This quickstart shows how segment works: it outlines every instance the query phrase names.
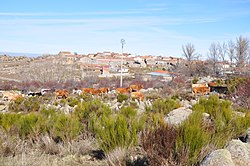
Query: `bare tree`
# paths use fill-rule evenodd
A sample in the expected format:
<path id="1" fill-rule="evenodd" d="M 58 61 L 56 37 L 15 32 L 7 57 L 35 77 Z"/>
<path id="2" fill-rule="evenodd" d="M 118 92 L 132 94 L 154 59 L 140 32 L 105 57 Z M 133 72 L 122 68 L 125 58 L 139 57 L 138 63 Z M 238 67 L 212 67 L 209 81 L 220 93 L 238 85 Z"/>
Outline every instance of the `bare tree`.
<path id="1" fill-rule="evenodd" d="M 235 56 L 235 43 L 231 40 L 229 41 L 228 42 L 228 56 L 231 64 L 232 64 Z"/>
<path id="2" fill-rule="evenodd" d="M 195 58 L 196 53 L 194 52 L 196 51 L 194 45 L 190 43 L 189 43 L 184 46 L 183 47 L 182 45 L 183 55 L 189 63 L 191 61 Z"/>
<path id="3" fill-rule="evenodd" d="M 250 50 L 249 48 L 248 55 L 248 64 L 250 64 Z"/>
<path id="4" fill-rule="evenodd" d="M 241 36 L 240 37 L 236 39 L 236 45 L 235 47 L 236 51 L 235 58 L 237 66 L 237 67 L 241 67 L 244 66 L 245 62 L 246 64 L 248 59 L 249 43 L 249 40 L 246 36 L 245 38 Z"/>
<path id="5" fill-rule="evenodd" d="M 188 44 L 182 46 L 183 54 L 184 58 L 187 60 L 188 64 L 188 71 L 190 75 L 192 73 L 191 68 L 191 64 L 192 60 L 194 60 L 196 55 L 195 50 L 196 52 L 194 45 L 190 43 L 186 43 Z"/>
<path id="6" fill-rule="evenodd" d="M 216 74 L 216 63 L 218 62 L 219 56 L 218 44 L 214 43 L 213 42 L 210 46 L 208 56 L 208 60 L 212 63 L 213 69 L 213 73 Z"/>
<path id="7" fill-rule="evenodd" d="M 222 45 L 218 43 L 217 45 L 218 49 L 217 47 L 219 55 L 222 62 L 226 61 L 225 60 L 226 55 L 228 50 L 227 45 L 224 41 Z"/>

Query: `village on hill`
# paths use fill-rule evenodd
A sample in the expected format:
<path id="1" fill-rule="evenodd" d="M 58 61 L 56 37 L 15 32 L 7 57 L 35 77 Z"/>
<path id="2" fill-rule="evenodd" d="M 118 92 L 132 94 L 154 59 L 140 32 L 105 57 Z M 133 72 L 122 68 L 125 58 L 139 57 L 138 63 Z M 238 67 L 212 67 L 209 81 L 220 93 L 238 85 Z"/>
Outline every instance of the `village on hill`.
<path id="1" fill-rule="evenodd" d="M 37 81 L 44 82 L 56 80 L 63 81 L 71 80 L 78 81 L 84 80 L 87 76 L 107 77 L 120 77 L 121 73 L 125 77 L 135 77 L 135 75 L 142 75 L 146 79 L 150 77 L 155 77 L 159 76 L 168 80 L 179 75 L 191 75 L 187 72 L 192 72 L 192 76 L 200 77 L 201 76 L 215 76 L 224 77 L 243 74 L 249 74 L 250 65 L 246 65 L 243 67 L 236 67 L 235 63 L 224 60 L 225 61 L 216 61 L 214 65 L 210 60 L 202 60 L 194 59 L 191 61 L 192 71 L 187 71 L 185 67 L 189 65 L 189 61 L 183 57 L 170 57 L 146 55 L 144 56 L 133 55 L 126 53 L 123 54 L 111 52 L 100 52 L 93 54 L 83 55 L 66 51 L 62 51 L 55 55 L 44 55 L 39 57 L 33 58 L 23 56 L 17 57 L 13 57 L 6 55 L 0 56 L 0 68 L 1 66 L 0 80 L 4 81 L 5 80 L 28 81 Z M 216 72 L 213 71 L 213 64 L 216 68 Z M 122 73 L 121 70 L 121 63 L 122 65 Z"/>

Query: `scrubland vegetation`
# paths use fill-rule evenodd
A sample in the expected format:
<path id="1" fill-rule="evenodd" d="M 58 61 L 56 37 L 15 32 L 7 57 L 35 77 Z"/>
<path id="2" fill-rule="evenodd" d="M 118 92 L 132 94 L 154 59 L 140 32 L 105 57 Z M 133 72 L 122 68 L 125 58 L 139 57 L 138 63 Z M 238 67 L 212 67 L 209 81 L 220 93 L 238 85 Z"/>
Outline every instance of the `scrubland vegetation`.
<path id="1" fill-rule="evenodd" d="M 37 158 L 44 156 L 53 156 L 62 158 L 70 155 L 75 157 L 71 162 L 60 163 L 56 163 L 62 165 L 75 165 L 88 164 L 80 157 L 89 155 L 91 159 L 100 162 L 94 165 L 134 165 L 138 164 L 145 165 L 198 165 L 206 155 L 215 149 L 224 147 L 229 140 L 239 137 L 250 125 L 249 106 L 237 104 L 225 99 L 219 99 L 217 95 L 212 95 L 207 98 L 203 97 L 192 107 L 193 112 L 186 121 L 177 126 L 171 126 L 166 124 L 164 117 L 171 111 L 176 108 L 180 107 L 180 100 L 191 97 L 187 94 L 174 94 L 168 98 L 148 97 L 148 98 L 155 101 L 143 112 L 139 112 L 133 101 L 129 101 L 127 95 L 117 95 L 117 102 L 129 102 L 131 103 L 116 111 L 113 110 L 102 101 L 86 94 L 59 100 L 55 100 L 53 96 L 21 98 L 8 104 L 9 112 L 5 113 L 0 113 L 0 139 L 1 145 L 0 150 L 1 160 L 3 164 L 7 159 L 17 156 L 22 156 L 30 152 L 36 152 Z M 232 86 L 232 91 L 231 95 L 236 95 L 243 100 L 249 100 L 249 96 L 241 88 L 249 86 L 247 80 L 232 79 L 226 82 Z M 68 105 L 74 109 L 67 114 L 53 106 L 63 106 Z M 240 116 L 234 112 L 240 110 L 246 113 L 245 116 Z M 42 165 L 44 161 L 37 159 L 35 165 Z M 52 164 L 52 161 L 48 160 L 46 164 Z"/>

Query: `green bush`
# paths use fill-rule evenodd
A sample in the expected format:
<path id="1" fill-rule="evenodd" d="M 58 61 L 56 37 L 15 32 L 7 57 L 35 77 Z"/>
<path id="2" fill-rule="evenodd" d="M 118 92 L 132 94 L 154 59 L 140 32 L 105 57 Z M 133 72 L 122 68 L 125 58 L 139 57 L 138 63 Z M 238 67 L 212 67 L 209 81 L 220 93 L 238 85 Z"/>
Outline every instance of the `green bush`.
<path id="1" fill-rule="evenodd" d="M 164 114 L 160 113 L 146 112 L 144 115 L 146 119 L 146 125 L 145 123 L 146 128 L 150 129 L 154 129 L 159 127 L 165 124 L 164 117 L 165 117 Z"/>
<path id="2" fill-rule="evenodd" d="M 185 151 L 187 151 L 188 157 L 188 162 L 187 160 L 188 165 L 192 165 L 199 161 L 198 157 L 203 147 L 207 145 L 209 143 L 210 135 L 209 133 L 204 130 L 201 126 L 202 122 L 202 117 L 203 117 L 201 112 L 195 112 L 190 115 L 190 117 L 180 126 L 177 141 L 177 155 L 182 153 L 180 152 Z M 177 158 L 181 159 L 180 157 Z"/>
<path id="3" fill-rule="evenodd" d="M 67 98 L 68 105 L 72 107 L 74 107 L 76 104 L 77 106 L 80 101 L 78 98 L 72 97 L 68 97 L 70 98 Z"/>
<path id="4" fill-rule="evenodd" d="M 221 100 L 216 96 L 211 96 L 207 99 L 201 98 L 198 103 L 193 106 L 193 113 L 189 117 L 179 128 L 179 132 L 177 140 L 177 159 L 179 154 L 183 154 L 181 152 L 185 151 L 188 154 L 187 165 L 194 165 L 200 163 L 198 162 L 209 153 L 208 149 L 205 154 L 204 148 L 211 146 L 218 148 L 223 148 L 229 140 L 238 136 L 244 132 L 250 125 L 250 118 L 246 117 L 240 117 L 236 115 L 233 115 L 231 108 L 231 103 L 226 100 Z M 204 119 L 203 115 L 204 111 L 210 115 L 210 122 L 204 126 L 208 119 Z M 213 130 L 208 130 L 209 126 Z"/>
<path id="5" fill-rule="evenodd" d="M 85 101 L 89 101 L 93 100 L 93 98 L 91 94 L 85 93 L 81 93 L 80 96 L 80 98 L 84 100 Z"/>
<path id="6" fill-rule="evenodd" d="M 192 81 L 192 84 L 196 84 L 199 80 L 199 78 L 195 77 L 194 77 Z"/>
<path id="7" fill-rule="evenodd" d="M 171 99 L 176 100 L 180 99 L 180 95 L 177 93 L 173 95 L 172 94 Z"/>
<path id="8" fill-rule="evenodd" d="M 235 91 L 237 86 L 242 83 L 246 81 L 246 78 L 237 77 L 233 77 L 229 79 L 224 82 L 226 83 L 229 90 L 229 92 L 234 93 Z"/>
<path id="9" fill-rule="evenodd" d="M 208 113 L 215 121 L 218 132 L 219 131 L 229 123 L 232 118 L 232 115 L 231 104 L 229 101 L 225 100 L 220 100 L 218 96 L 213 95 L 208 98 L 209 99 L 201 98 L 200 100 L 197 104 L 193 106 L 193 110 L 195 111 L 204 112 Z"/>
<path id="10" fill-rule="evenodd" d="M 120 114 L 127 118 L 131 118 L 132 116 L 132 118 L 136 116 L 137 115 L 137 111 L 131 107 L 124 107 L 120 110 Z"/>
<path id="11" fill-rule="evenodd" d="M 138 133 L 142 130 L 144 123 L 145 119 L 144 118 L 139 116 L 136 111 L 129 107 L 121 109 L 121 112 L 116 115 L 114 113 L 113 115 L 109 114 L 104 114 L 98 119 L 95 118 L 94 131 L 98 140 L 98 142 L 102 150 L 106 152 L 108 152 L 118 147 L 124 148 L 128 148 L 138 143 Z"/>
<path id="12" fill-rule="evenodd" d="M 75 109 L 74 114 L 80 119 L 88 119 L 92 113 L 97 113 L 98 115 L 105 114 L 109 114 L 111 113 L 111 109 L 107 106 L 102 103 L 101 101 L 97 100 L 94 100 L 90 101 L 86 101 L 79 103 L 78 104 L 76 108 Z"/>
<path id="13" fill-rule="evenodd" d="M 18 125 L 19 129 L 19 136 L 24 139 L 28 137 L 29 136 L 34 136 L 34 137 L 39 135 L 40 133 L 41 135 L 41 129 L 42 131 L 41 124 L 44 122 L 39 114 L 35 113 L 29 113 L 31 114 L 23 115 L 20 118 L 20 120 Z"/>
<path id="14" fill-rule="evenodd" d="M 73 116 L 71 115 L 66 115 L 63 113 L 59 113 L 54 116 L 53 119 L 53 124 L 49 130 L 50 134 L 55 139 L 65 142 L 69 142 L 73 140 L 74 138 L 80 134 L 81 126 L 80 122 Z"/>
<path id="15" fill-rule="evenodd" d="M 179 106 L 180 108 L 180 104 L 176 101 L 172 99 L 168 98 L 164 99 L 159 99 L 153 102 L 152 107 L 153 112 L 158 113 L 162 113 L 166 115 L 167 114 L 174 109 L 178 108 Z"/>
<path id="16" fill-rule="evenodd" d="M 56 114 L 56 110 L 54 109 L 49 108 L 51 109 L 49 109 L 43 108 L 38 112 L 42 115 L 41 116 L 47 119 L 50 118 L 50 117 L 55 115 Z"/>
<path id="17" fill-rule="evenodd" d="M 67 100 L 65 99 L 61 99 L 60 102 L 61 105 L 65 106 L 67 104 Z"/>
<path id="18" fill-rule="evenodd" d="M 40 108 L 40 104 L 41 102 L 38 97 L 36 97 L 32 98 L 34 97 L 26 99 L 25 99 L 24 103 L 22 104 L 24 104 L 24 108 L 26 108 L 27 112 L 38 111 Z"/>
<path id="19" fill-rule="evenodd" d="M 122 103 L 123 101 L 127 101 L 128 100 L 128 96 L 124 94 L 118 94 L 117 99 L 118 102 Z"/>
<path id="20" fill-rule="evenodd" d="M 137 102 L 131 100 L 129 104 L 129 106 L 135 109 L 139 108 L 138 104 L 137 103 Z"/>
<path id="21" fill-rule="evenodd" d="M 216 85 L 220 86 L 224 84 L 224 81 L 221 79 L 217 79 L 216 81 L 215 79 Z"/>
<path id="22" fill-rule="evenodd" d="M 4 114 L 0 113 L 0 123 L 1 127 L 5 130 L 5 132 L 9 133 L 10 131 L 13 127 L 17 128 L 18 126 L 19 121 L 21 116 L 21 114 L 12 113 L 8 113 Z"/>
<path id="23" fill-rule="evenodd" d="M 38 111 L 40 108 L 40 106 L 42 102 L 41 98 L 37 97 L 30 97 L 28 98 L 19 98 L 16 100 L 9 103 L 9 111 L 12 112 L 27 112 Z"/>
<path id="24" fill-rule="evenodd" d="M 160 94 L 153 94 L 149 93 L 151 94 L 146 95 L 146 99 L 149 100 L 155 100 L 160 98 Z"/>

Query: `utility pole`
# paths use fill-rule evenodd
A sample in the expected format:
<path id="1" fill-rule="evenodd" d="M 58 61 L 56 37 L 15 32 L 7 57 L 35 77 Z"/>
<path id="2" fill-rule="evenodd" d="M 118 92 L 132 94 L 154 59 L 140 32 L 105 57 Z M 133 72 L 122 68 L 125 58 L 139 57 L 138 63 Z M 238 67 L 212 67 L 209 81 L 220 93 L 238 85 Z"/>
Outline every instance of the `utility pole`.
<path id="1" fill-rule="evenodd" d="M 122 50 L 121 61 L 121 72 L 120 83 L 120 87 L 122 87 L 123 82 L 122 78 L 123 80 L 122 76 L 123 72 L 122 73 L 123 59 L 123 49 L 125 42 L 125 40 L 123 39 L 121 39 Z"/>

